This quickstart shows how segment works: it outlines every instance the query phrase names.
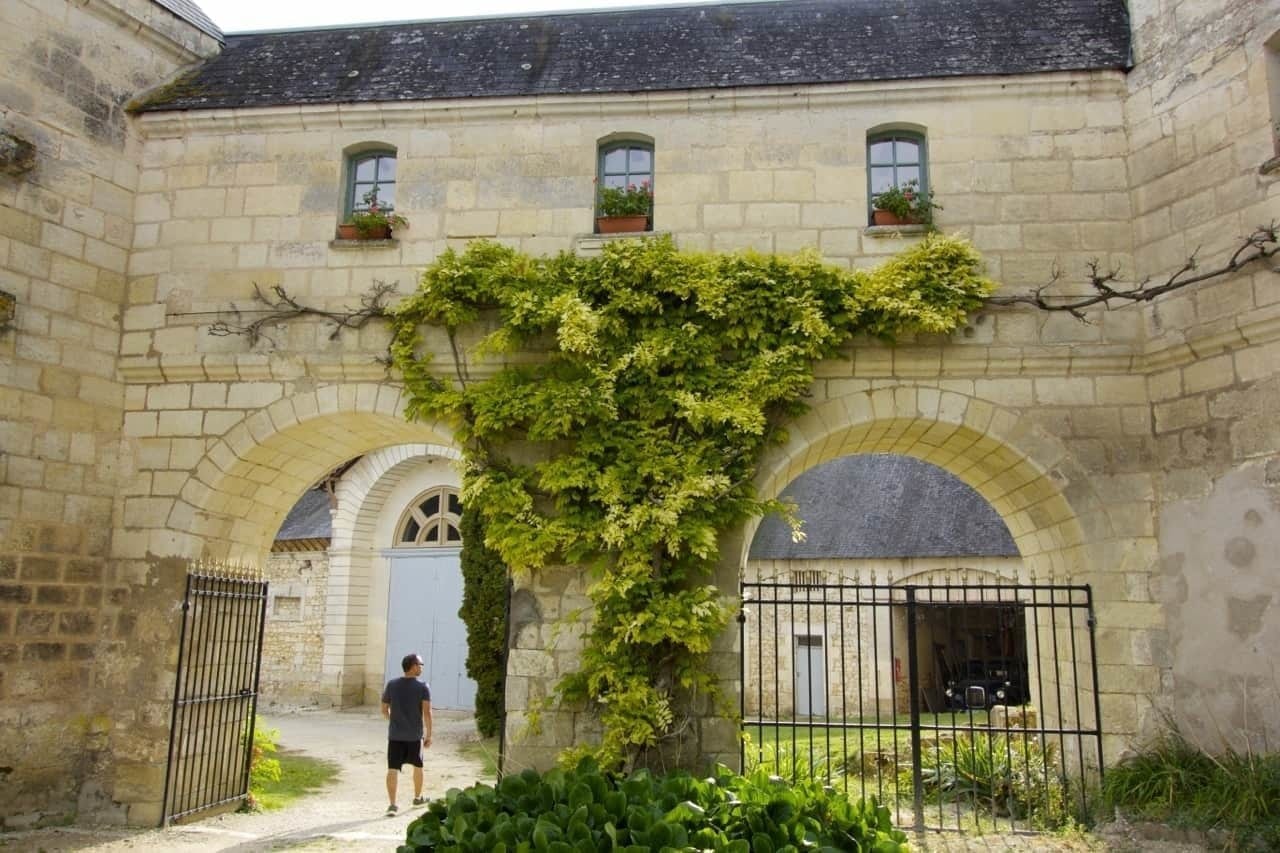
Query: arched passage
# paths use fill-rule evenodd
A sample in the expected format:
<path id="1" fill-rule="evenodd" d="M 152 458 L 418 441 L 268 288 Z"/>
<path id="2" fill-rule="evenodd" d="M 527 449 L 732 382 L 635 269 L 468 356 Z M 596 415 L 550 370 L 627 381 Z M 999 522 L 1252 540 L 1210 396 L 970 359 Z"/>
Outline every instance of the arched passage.
<path id="1" fill-rule="evenodd" d="M 376 571 L 382 562 L 378 554 L 393 543 L 378 537 L 379 519 L 387 512 L 398 516 L 402 507 L 389 502 L 402 484 L 416 475 L 427 474 L 433 483 L 456 483 L 458 474 L 446 466 L 461 457 L 456 448 L 438 444 L 415 443 L 383 448 L 364 457 L 346 473 L 337 487 L 330 555 L 329 591 L 326 603 L 326 625 L 334 626 L 326 638 L 321 678 L 336 691 L 331 697 L 336 705 L 375 700 L 379 690 L 386 624 L 379 616 L 385 609 L 388 592 L 386 573 Z"/>
<path id="2" fill-rule="evenodd" d="M 175 538 L 153 553 L 257 563 L 265 554 L 280 523 L 301 494 L 341 462 L 390 446 L 410 444 L 451 445 L 451 432 L 438 424 L 407 422 L 400 390 L 390 385 L 360 384 L 332 386 L 287 397 L 250 415 L 212 443 L 181 490 L 181 499 L 174 504 L 165 531 Z"/>
<path id="3" fill-rule="evenodd" d="M 1010 412 L 979 399 L 933 389 L 899 388 L 851 395 L 823 403 L 789 426 L 790 442 L 765 456 L 756 483 L 762 497 L 776 497 L 801 474 L 839 457 L 867 454 L 896 454 L 914 457 L 942 468 L 972 488 L 1004 521 L 1030 578 L 1074 584 L 1090 582 L 1103 570 L 1092 547 L 1115 536 L 1100 501 L 1063 443 Z M 1087 706 L 1060 702 L 1063 695 L 1073 695 L 1096 663 L 1087 642 L 1077 659 L 1075 646 L 1060 655 L 1057 641 L 1074 642 L 1072 635 L 1091 620 L 1072 595 L 1013 587 L 993 592 L 966 592 L 963 579 L 953 587 L 949 578 L 940 596 L 926 589 L 917 617 L 944 614 L 929 609 L 938 603 L 987 621 L 1010 614 L 1008 658 L 1031 668 L 1017 680 L 1025 689 L 1030 677 L 1039 689 L 1045 722 L 1065 727 L 1097 728 L 1090 688 Z M 879 586 L 854 584 L 840 590 L 837 605 L 828 600 L 826 589 L 803 590 L 809 580 L 791 581 L 791 590 L 774 592 L 747 584 L 762 600 L 744 608 L 746 636 L 766 634 L 765 622 L 753 630 L 750 619 L 765 620 L 781 596 L 799 602 L 783 612 L 782 621 L 800 619 L 786 634 L 795 634 L 794 648 L 775 631 L 765 643 L 758 640 L 756 655 L 770 673 L 786 668 L 787 649 L 827 646 L 829 631 L 837 631 L 836 647 L 857 661 L 871 653 L 874 682 L 895 685 L 885 695 L 893 709 L 908 699 L 898 695 L 897 657 L 892 650 L 894 627 L 904 615 L 892 586 L 919 582 L 882 578 Z M 828 689 L 821 672 L 829 667 L 821 654 L 795 652 L 795 702 L 785 707 L 775 698 L 774 713 L 811 714 L 820 706 L 800 701 L 802 683 Z M 846 597 L 857 613 L 883 613 L 884 625 L 863 643 L 861 624 L 848 636 L 843 625 Z M 735 546 L 739 567 L 745 570 L 749 545 L 758 527 L 755 522 Z M 863 663 L 856 663 L 856 678 L 841 670 L 839 683 L 863 681 Z M 880 635 L 891 644 L 887 659 L 873 650 Z M 751 686 L 765 702 L 763 675 Z M 934 634 L 944 628 L 926 625 Z"/>
<path id="4" fill-rule="evenodd" d="M 764 457 L 756 481 L 761 497 L 775 497 L 802 472 L 840 456 L 868 453 L 892 453 L 912 456 L 943 468 L 977 491 L 1003 519 L 1026 565 L 1035 575 L 1080 578 L 1090 573 L 1086 550 L 1086 526 L 1107 525 L 1096 496 L 1083 478 L 1075 477 L 1077 467 L 1061 441 L 1035 428 L 1029 421 L 980 399 L 937 389 L 897 388 L 849 395 L 820 404 L 788 426 L 790 441 Z M 758 522 L 753 522 L 740 541 L 740 566 Z"/>
<path id="5" fill-rule="evenodd" d="M 336 704 L 361 701 L 365 684 L 365 639 L 368 629 L 369 557 L 374 544 L 369 534 L 381 501 L 396 483 L 395 470 L 412 459 L 408 447 L 455 458 L 448 432 L 436 425 L 406 422 L 401 394 L 393 386 L 359 385 L 323 389 L 287 397 L 246 418 L 211 445 L 181 494 L 192 503 L 174 507 L 167 533 L 181 537 L 175 515 L 190 513 L 191 554 L 253 565 L 260 565 L 281 522 L 300 495 L 341 462 L 365 456 L 343 481 L 351 484 L 340 498 L 332 548 L 340 557 L 331 561 L 324 620 L 324 647 L 320 655 L 318 692 Z M 364 562 L 353 565 L 349 557 L 362 546 Z M 349 518 L 352 524 L 339 527 L 337 520 Z"/>

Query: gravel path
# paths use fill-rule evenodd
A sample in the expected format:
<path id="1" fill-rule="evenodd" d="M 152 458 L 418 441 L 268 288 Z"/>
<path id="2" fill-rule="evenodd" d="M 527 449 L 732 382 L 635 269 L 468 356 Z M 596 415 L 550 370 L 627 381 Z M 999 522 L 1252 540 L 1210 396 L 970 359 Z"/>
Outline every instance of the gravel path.
<path id="1" fill-rule="evenodd" d="M 390 852 L 404 840 L 406 826 L 423 808 L 411 808 L 412 779 L 408 768 L 402 773 L 398 790 L 401 812 L 393 817 L 385 816 L 385 724 L 376 706 L 339 711 L 310 710 L 262 715 L 268 726 L 280 730 L 279 748 L 335 761 L 342 767 L 335 783 L 314 795 L 301 798 L 290 807 L 276 812 L 253 814 L 226 814 L 183 826 L 140 831 L 115 828 L 69 827 L 0 835 L 0 851 L 88 851 L 112 853 L 119 851 L 235 851 L 241 853 L 272 850 Z M 471 715 L 436 710 L 433 744 L 425 757 L 425 795 L 431 797 L 442 795 L 450 788 L 468 786 L 481 778 L 482 766 L 459 753 L 461 745 L 478 740 Z"/>

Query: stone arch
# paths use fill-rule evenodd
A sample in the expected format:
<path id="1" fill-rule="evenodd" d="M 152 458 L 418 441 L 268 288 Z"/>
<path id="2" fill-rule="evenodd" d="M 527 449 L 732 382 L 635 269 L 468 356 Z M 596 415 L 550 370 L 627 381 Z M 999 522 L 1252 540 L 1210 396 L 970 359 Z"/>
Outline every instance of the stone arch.
<path id="1" fill-rule="evenodd" d="M 939 466 L 975 489 L 1004 520 L 1027 567 L 1036 576 L 1078 577 L 1089 572 L 1085 545 L 1099 538 L 1097 526 L 1109 527 L 1101 505 L 1080 468 L 1061 441 L 1008 410 L 979 398 L 933 388 L 899 387 L 852 394 L 821 403 L 789 425 L 789 443 L 766 454 L 755 481 L 761 497 L 775 497 L 802 472 L 839 456 L 869 452 L 905 454 Z M 738 544 L 740 566 L 759 521 L 754 521 Z M 1086 536 L 1086 528 L 1094 528 L 1094 535 Z"/>
<path id="2" fill-rule="evenodd" d="M 182 488 L 170 512 L 163 532 L 173 538 L 152 553 L 257 563 L 266 552 L 277 529 L 297 498 L 339 463 L 390 446 L 410 444 L 451 445 L 451 432 L 440 424 L 406 421 L 404 414 L 405 401 L 400 389 L 389 384 L 362 383 L 327 386 L 285 397 L 248 415 L 212 442 Z"/>
<path id="3" fill-rule="evenodd" d="M 359 703 L 381 685 L 368 682 L 369 664 L 378 657 L 372 615 L 376 597 L 375 554 L 393 543 L 375 541 L 376 522 L 396 487 L 412 473 L 439 462 L 461 460 L 458 449 L 443 444 L 417 443 L 384 447 L 363 457 L 342 478 L 336 487 L 330 553 L 330 571 L 325 620 L 328 629 L 321 668 L 322 685 L 335 705 Z"/>
<path id="4" fill-rule="evenodd" d="M 757 491 L 763 498 L 777 497 L 784 487 L 805 471 L 839 456 L 862 453 L 893 453 L 909 455 L 944 468 L 976 490 L 1005 521 L 1031 578 L 1085 583 L 1098 569 L 1091 547 L 1116 535 L 1104 509 L 1083 471 L 1062 442 L 1013 412 L 979 398 L 933 388 L 907 386 L 855 393 L 821 403 L 789 425 L 789 442 L 765 455 L 756 478 Z M 1053 658 L 1031 663 L 1042 668 L 1047 689 L 1072 688 L 1070 669 L 1060 672 Z M 733 543 L 740 568 L 745 565 L 748 548 L 759 520 L 747 525 L 740 541 Z"/>

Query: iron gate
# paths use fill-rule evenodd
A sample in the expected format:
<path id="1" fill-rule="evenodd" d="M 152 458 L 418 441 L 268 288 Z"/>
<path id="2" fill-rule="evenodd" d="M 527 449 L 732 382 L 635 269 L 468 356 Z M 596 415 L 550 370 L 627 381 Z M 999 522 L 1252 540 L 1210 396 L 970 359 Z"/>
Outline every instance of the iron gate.
<path id="1" fill-rule="evenodd" d="M 247 797 L 267 599 L 267 581 L 217 569 L 213 573 L 193 572 L 188 575 L 184 602 L 165 785 L 162 826 L 199 812 L 238 801 Z"/>
<path id="2" fill-rule="evenodd" d="M 920 830 L 971 829 L 1034 833 L 1086 815 L 1102 772 L 1102 732 L 1091 587 L 1048 584 L 822 584 L 811 573 L 797 572 L 792 583 L 744 582 L 740 624 L 744 771 L 764 763 L 782 777 L 820 779 L 856 797 L 874 796 L 894 813 L 895 824 Z"/>

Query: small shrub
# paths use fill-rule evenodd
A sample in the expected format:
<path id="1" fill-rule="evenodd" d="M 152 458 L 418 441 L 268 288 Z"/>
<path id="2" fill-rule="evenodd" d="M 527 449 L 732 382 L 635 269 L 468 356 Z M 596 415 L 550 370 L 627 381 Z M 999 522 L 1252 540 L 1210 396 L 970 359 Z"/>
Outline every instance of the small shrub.
<path id="1" fill-rule="evenodd" d="M 720 767 L 711 778 L 697 779 L 682 771 L 656 777 L 644 769 L 626 777 L 601 772 L 588 758 L 571 771 L 553 770 L 543 775 L 531 770 L 506 777 L 495 786 L 478 784 L 464 791 L 451 790 L 443 800 L 434 800 L 423 815 L 410 824 L 400 853 L 427 851 L 474 851 L 478 853 L 514 853 L 519 850 L 571 853 L 578 851 L 614 850 L 635 853 L 667 849 L 691 849 L 751 853 L 808 850 L 834 852 L 855 850 L 906 851 L 906 835 L 891 826 L 888 810 L 869 799 L 855 804 L 812 781 L 790 784 L 759 769 L 745 778 Z"/>
<path id="2" fill-rule="evenodd" d="M 1138 818 L 1184 825 L 1202 829 L 1221 829 L 1230 834 L 1232 846 L 1261 845 L 1261 849 L 1280 849 L 1280 755 L 1227 750 L 1216 756 L 1187 741 L 1176 728 L 1169 729 L 1135 754 L 1108 770 L 1103 780 L 1103 795 L 1108 805 Z"/>
<path id="3" fill-rule="evenodd" d="M 1045 747 L 1035 736 L 994 734 L 960 734 L 955 740 L 936 749 L 924 750 L 921 756 L 922 778 L 927 796 L 944 802 L 957 800 L 969 802 L 995 816 L 1026 820 L 1041 829 L 1053 829 L 1063 826 L 1071 817 L 1067 814 L 1065 789 L 1052 745 Z"/>
<path id="4" fill-rule="evenodd" d="M 258 808 L 258 802 L 266 785 L 279 780 L 281 775 L 280 761 L 274 757 L 277 749 L 278 730 L 267 728 L 260 717 L 256 717 L 254 723 L 252 745 L 250 755 L 249 792 L 244 808 L 251 810 Z"/>

